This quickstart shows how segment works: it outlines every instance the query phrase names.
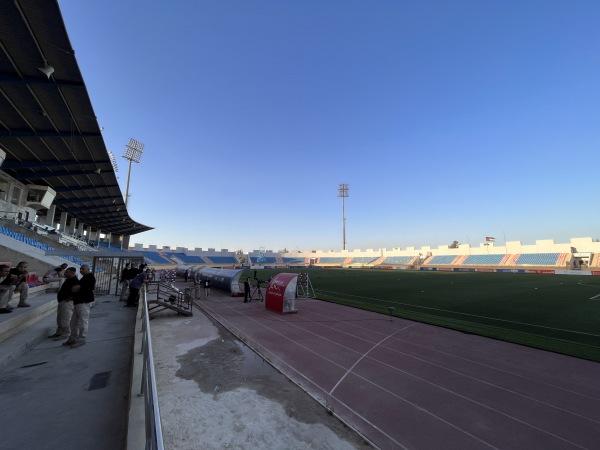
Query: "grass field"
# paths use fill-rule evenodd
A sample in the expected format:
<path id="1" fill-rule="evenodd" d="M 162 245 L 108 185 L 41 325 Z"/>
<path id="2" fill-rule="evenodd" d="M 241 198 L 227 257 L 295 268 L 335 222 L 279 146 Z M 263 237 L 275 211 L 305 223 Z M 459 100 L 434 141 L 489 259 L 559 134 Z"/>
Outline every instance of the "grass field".
<path id="1" fill-rule="evenodd" d="M 279 272 L 307 272 L 318 299 L 388 314 L 388 307 L 393 307 L 395 316 L 565 354 L 600 362 L 600 278 L 587 276 L 523 274 L 431 272 L 361 269 L 264 269 L 257 272 L 260 279 L 265 280 Z M 253 275 L 253 271 L 246 271 L 243 277 Z"/>

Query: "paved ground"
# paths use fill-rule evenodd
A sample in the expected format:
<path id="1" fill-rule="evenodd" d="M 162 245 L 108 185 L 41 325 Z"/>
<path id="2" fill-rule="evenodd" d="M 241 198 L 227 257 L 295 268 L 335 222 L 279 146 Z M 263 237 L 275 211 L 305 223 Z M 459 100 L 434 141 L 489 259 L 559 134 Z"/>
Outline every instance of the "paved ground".
<path id="1" fill-rule="evenodd" d="M 191 317 L 179 316 L 170 310 L 156 314 L 150 323 L 153 341 L 159 403 L 165 448 L 182 450 L 211 449 L 341 449 L 363 449 L 372 448 L 363 439 L 330 414 L 313 399 L 238 340 L 230 333 L 199 310 Z"/>
<path id="2" fill-rule="evenodd" d="M 412 449 L 453 448 L 468 449 L 491 448 L 514 449 L 600 449 L 600 364 L 468 334 L 385 316 L 316 300 L 297 300 L 298 314 L 281 315 L 266 311 L 262 302 L 243 303 L 239 298 L 215 297 L 198 302 L 205 310 L 346 421 L 383 449 L 408 448 Z"/>
<path id="3" fill-rule="evenodd" d="M 73 349 L 61 345 L 62 341 L 44 339 L 27 353 L 13 361 L 0 372 L 0 421 L 2 428 L 0 447 L 4 450 L 35 450 L 39 449 L 88 450 L 125 449 L 129 387 L 131 373 L 131 353 L 136 312 L 131 309 L 125 309 L 114 296 L 100 296 L 91 312 L 88 338 L 85 346 Z M 56 315 L 52 314 L 22 334 L 37 332 L 49 335 L 55 331 Z M 36 307 L 54 300 L 56 294 L 46 294 L 29 300 Z M 0 351 L 9 351 L 10 347 L 15 345 L 15 336 L 0 345 Z M 24 313 L 26 309 L 20 308 L 6 317 Z"/>
<path id="4" fill-rule="evenodd" d="M 243 303 L 241 299 L 216 294 L 200 301 L 202 308 L 260 353 L 260 357 L 198 310 L 191 319 L 167 311 L 151 321 L 165 447 L 177 449 L 265 448 L 272 449 L 368 449 L 368 444 L 334 417 L 339 416 L 383 449 L 474 449 L 478 448 L 535 449 L 600 448 L 600 364 L 389 317 L 314 300 L 297 301 L 298 314 L 279 315 L 265 310 L 261 302 Z M 87 345 L 76 349 L 62 347 L 60 341 L 45 340 L 0 370 L 0 418 L 2 425 L 1 449 L 125 449 L 135 310 L 126 308 L 114 296 L 101 296 L 92 311 Z M 52 333 L 56 322 L 53 314 L 23 333 Z M 54 295 L 31 298 L 34 307 L 46 307 Z M 14 346 L 16 336 L 0 344 L 0 354 Z M 10 316 L 26 314 L 24 307 L 1 319 L 0 324 Z M 262 358 L 271 361 L 285 376 L 271 368 Z M 313 396 L 308 396 L 296 383 Z"/>

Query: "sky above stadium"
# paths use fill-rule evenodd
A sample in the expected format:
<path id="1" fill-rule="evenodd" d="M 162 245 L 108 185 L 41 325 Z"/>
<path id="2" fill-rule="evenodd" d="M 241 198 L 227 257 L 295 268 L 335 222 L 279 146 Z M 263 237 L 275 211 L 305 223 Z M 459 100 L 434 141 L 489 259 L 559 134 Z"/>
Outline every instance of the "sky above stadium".
<path id="1" fill-rule="evenodd" d="M 131 243 L 222 249 L 338 250 L 342 248 L 342 201 L 337 196 L 338 183 L 349 183 L 349 197 L 345 202 L 347 248 L 351 250 L 449 244 L 456 241 L 478 245 L 491 235 L 498 244 L 515 240 L 532 245 L 537 238 L 566 242 L 572 237 L 600 238 L 598 206 L 600 151 L 600 2 L 593 0 L 457 1 L 190 0 L 169 2 L 117 0 L 97 2 L 59 0 L 65 23 L 108 149 L 117 155 L 119 181 L 125 194 L 128 164 L 121 156 L 130 137 L 146 144 L 141 162 L 132 166 L 129 207 L 131 218 L 156 229 L 131 237 Z"/>

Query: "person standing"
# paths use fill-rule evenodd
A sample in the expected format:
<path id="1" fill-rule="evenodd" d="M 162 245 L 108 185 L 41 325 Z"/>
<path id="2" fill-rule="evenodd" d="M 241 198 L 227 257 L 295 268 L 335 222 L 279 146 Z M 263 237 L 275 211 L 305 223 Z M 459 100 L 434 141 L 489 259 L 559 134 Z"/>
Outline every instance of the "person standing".
<path id="1" fill-rule="evenodd" d="M 209 279 L 207 277 L 204 281 L 205 298 L 207 298 L 209 296 L 210 292 L 210 284 L 211 284 Z"/>
<path id="2" fill-rule="evenodd" d="M 82 276 L 79 282 L 79 286 L 73 287 L 73 298 L 74 308 L 70 324 L 70 335 L 68 340 L 61 345 L 76 348 L 85 345 L 88 328 L 90 310 L 94 299 L 95 278 L 91 272 L 89 265 L 85 264 L 80 267 L 80 272 Z"/>
<path id="3" fill-rule="evenodd" d="M 137 307 L 139 303 L 139 292 L 148 278 L 148 274 L 145 272 L 141 272 L 130 282 L 129 287 L 129 291 L 130 291 L 126 307 Z"/>
<path id="4" fill-rule="evenodd" d="M 244 282 L 244 302 L 248 302 L 250 294 L 250 287 L 249 278 L 248 276 Z"/>
<path id="5" fill-rule="evenodd" d="M 57 330 L 53 335 L 47 336 L 50 338 L 55 338 L 56 341 L 70 336 L 70 323 L 72 318 L 74 307 L 73 298 L 75 289 L 80 283 L 76 275 L 76 270 L 74 267 L 70 267 L 64 270 L 65 279 L 60 288 L 57 294 L 58 307 L 57 308 Z"/>
<path id="6" fill-rule="evenodd" d="M 130 263 L 128 262 L 125 266 L 121 273 L 120 282 L 121 287 L 120 296 L 120 301 L 124 301 L 127 299 L 129 291 L 129 284 L 130 280 L 129 279 Z"/>

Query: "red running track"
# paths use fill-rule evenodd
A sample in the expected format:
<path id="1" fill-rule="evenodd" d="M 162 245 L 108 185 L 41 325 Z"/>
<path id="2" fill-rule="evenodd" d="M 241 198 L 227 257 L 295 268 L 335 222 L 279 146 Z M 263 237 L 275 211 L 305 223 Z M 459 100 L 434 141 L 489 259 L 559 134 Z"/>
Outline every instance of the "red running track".
<path id="1" fill-rule="evenodd" d="M 281 315 L 266 310 L 261 302 L 244 303 L 241 299 L 216 294 L 213 298 L 198 301 L 204 310 L 252 347 L 346 422 L 382 449 L 600 449 L 600 364 L 437 327 L 316 300 L 297 300 L 298 314 Z"/>

